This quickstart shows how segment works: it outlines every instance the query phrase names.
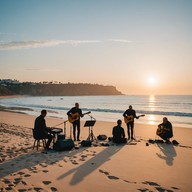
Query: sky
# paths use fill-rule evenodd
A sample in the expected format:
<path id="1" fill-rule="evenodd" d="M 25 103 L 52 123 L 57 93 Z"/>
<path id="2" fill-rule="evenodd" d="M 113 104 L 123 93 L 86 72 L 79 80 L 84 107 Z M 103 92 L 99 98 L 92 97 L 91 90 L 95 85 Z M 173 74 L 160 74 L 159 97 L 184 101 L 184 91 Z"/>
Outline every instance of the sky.
<path id="1" fill-rule="evenodd" d="M 15 79 L 22 82 L 29 81 L 35 82 L 50 81 L 55 81 L 65 83 L 95 83 L 105 85 L 113 85 L 120 91 L 125 94 L 162 94 L 192 94 L 192 0 L 35 0 L 31 1 L 23 0 L 0 0 L 0 79 Z"/>

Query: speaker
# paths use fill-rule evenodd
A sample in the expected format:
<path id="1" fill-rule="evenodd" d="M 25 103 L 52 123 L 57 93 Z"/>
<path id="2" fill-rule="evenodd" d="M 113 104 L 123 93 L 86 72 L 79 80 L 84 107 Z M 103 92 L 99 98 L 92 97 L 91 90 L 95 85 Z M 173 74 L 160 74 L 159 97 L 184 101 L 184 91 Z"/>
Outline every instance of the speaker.
<path id="1" fill-rule="evenodd" d="M 86 147 L 88 147 L 92 145 L 92 142 L 89 140 L 84 140 L 81 142 L 81 146 Z"/>
<path id="2" fill-rule="evenodd" d="M 97 139 L 103 141 L 107 139 L 107 136 L 105 135 L 99 135 L 98 134 Z"/>
<path id="3" fill-rule="evenodd" d="M 70 150 L 74 148 L 75 146 L 75 145 L 72 139 L 67 139 L 63 140 L 57 140 L 53 147 L 56 151 L 61 151 Z"/>

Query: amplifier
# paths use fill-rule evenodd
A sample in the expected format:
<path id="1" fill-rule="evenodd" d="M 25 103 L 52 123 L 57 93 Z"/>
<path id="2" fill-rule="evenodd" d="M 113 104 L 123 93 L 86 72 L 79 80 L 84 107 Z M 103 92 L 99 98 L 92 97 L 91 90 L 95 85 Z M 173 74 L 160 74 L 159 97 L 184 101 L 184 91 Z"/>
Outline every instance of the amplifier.
<path id="1" fill-rule="evenodd" d="M 81 146 L 86 147 L 88 147 L 92 145 L 92 142 L 89 140 L 84 140 L 81 142 Z"/>
<path id="2" fill-rule="evenodd" d="M 74 148 L 75 146 L 75 145 L 72 139 L 63 139 L 65 140 L 61 139 L 59 140 L 57 140 L 53 147 L 56 151 L 61 151 L 70 150 Z"/>

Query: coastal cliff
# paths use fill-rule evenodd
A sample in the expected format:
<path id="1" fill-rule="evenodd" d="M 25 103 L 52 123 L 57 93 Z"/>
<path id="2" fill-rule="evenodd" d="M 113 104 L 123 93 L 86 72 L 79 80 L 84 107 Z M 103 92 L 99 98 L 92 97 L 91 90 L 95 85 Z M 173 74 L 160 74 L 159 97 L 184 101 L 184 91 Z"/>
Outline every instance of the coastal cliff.
<path id="1" fill-rule="evenodd" d="M 122 95 L 122 93 L 115 88 L 117 87 L 111 86 L 107 86 L 95 84 L 80 83 L 74 84 L 76 83 L 57 84 L 49 83 L 50 84 L 34 83 L 29 83 L 25 82 L 25 83 L 10 84 L 4 85 L 0 85 L 0 95 L 14 95 L 14 94 L 18 95 L 22 95 L 43 96 L 73 96 L 94 95 Z"/>

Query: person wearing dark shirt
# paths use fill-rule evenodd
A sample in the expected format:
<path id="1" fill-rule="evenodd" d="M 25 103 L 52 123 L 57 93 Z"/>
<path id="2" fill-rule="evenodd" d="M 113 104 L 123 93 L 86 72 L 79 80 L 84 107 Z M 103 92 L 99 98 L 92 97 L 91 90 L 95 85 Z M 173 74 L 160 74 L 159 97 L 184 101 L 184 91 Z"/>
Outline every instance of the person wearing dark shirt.
<path id="1" fill-rule="evenodd" d="M 79 103 L 75 103 L 75 107 L 71 108 L 67 113 L 67 114 L 72 120 L 73 130 L 73 134 L 74 140 L 75 142 L 77 138 L 77 141 L 80 141 L 80 117 L 81 117 L 85 116 L 82 114 L 82 110 L 79 107 Z M 76 132 L 76 128 L 77 130 L 77 135 Z"/>
<path id="2" fill-rule="evenodd" d="M 46 143 L 46 149 L 49 149 L 49 147 L 53 139 L 53 135 L 50 134 L 50 127 L 49 129 L 46 125 L 45 119 L 44 119 L 47 114 L 47 111 L 46 110 L 42 110 L 41 113 L 42 114 L 35 119 L 34 129 L 36 136 L 40 139 L 48 139 L 48 141 Z"/>
<path id="3" fill-rule="evenodd" d="M 158 125 L 157 134 L 159 136 L 164 140 L 167 142 L 170 142 L 170 138 L 174 137 L 173 136 L 173 133 L 172 124 L 169 122 L 167 117 L 165 117 L 164 116 L 163 121 L 162 123 Z"/>
<path id="4" fill-rule="evenodd" d="M 119 120 L 117 122 L 117 126 L 113 127 L 113 132 L 112 130 L 113 138 L 114 139 L 112 139 L 114 143 L 120 144 L 121 143 L 126 143 L 126 140 L 124 130 L 121 126 L 122 122 L 123 121 Z"/>
<path id="5" fill-rule="evenodd" d="M 138 119 L 138 117 L 136 115 L 136 111 L 134 110 L 133 109 L 131 105 L 130 104 L 129 109 L 126 110 L 123 114 L 124 117 L 127 121 L 126 125 L 127 124 L 128 140 L 131 138 L 132 139 L 134 139 L 133 135 L 134 133 L 134 118 Z"/>

